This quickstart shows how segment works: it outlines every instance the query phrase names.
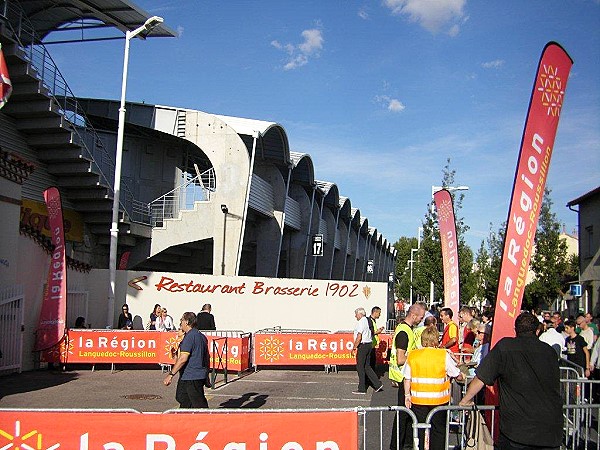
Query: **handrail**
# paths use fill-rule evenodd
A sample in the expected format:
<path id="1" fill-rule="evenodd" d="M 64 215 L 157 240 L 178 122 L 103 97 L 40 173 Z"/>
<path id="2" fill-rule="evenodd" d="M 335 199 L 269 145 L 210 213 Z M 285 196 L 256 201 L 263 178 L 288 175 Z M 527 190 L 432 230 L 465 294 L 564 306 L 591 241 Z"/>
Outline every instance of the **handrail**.
<path id="1" fill-rule="evenodd" d="M 163 226 L 165 219 L 170 219 L 177 218 L 181 210 L 189 210 L 193 209 L 196 202 L 205 201 L 209 201 L 211 193 L 216 190 L 216 185 L 214 168 L 211 168 L 194 177 L 189 179 L 182 184 L 154 200 L 148 204 L 148 209 L 150 217 L 150 223 L 152 227 Z M 185 173 L 186 178 L 191 176 L 191 174 Z"/>
<path id="2" fill-rule="evenodd" d="M 114 155 L 107 151 L 98 133 L 88 119 L 83 109 L 62 75 L 47 49 L 36 34 L 33 26 L 18 2 L 7 0 L 0 0 L 0 14 L 9 26 L 18 45 L 24 56 L 35 70 L 51 98 L 59 108 L 59 112 L 71 125 L 78 144 L 85 150 L 86 157 L 92 161 L 93 168 L 101 178 L 101 183 L 114 194 L 114 182 L 115 166 Z M 129 187 L 122 184 L 121 207 L 127 216 L 133 221 L 133 216 L 139 217 L 138 221 L 149 223 L 149 215 L 139 208 Z M 137 206 L 138 210 L 133 214 Z"/>

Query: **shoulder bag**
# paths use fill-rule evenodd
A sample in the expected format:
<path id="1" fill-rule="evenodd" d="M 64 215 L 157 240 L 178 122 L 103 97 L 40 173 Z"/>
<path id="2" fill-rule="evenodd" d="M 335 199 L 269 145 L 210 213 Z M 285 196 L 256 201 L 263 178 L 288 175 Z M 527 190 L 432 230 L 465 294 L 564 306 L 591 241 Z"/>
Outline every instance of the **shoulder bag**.
<path id="1" fill-rule="evenodd" d="M 472 410 L 468 414 L 465 431 L 465 449 L 470 450 L 494 450 L 494 443 L 490 432 L 480 411 L 478 410 L 476 405 L 473 405 Z"/>

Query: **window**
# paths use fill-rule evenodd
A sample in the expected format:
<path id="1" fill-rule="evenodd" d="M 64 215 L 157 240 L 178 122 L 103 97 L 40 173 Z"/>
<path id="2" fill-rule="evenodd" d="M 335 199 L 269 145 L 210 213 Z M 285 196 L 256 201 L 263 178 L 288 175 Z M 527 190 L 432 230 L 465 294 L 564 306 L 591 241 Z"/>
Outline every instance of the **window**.
<path id="1" fill-rule="evenodd" d="M 593 241 L 594 243 L 593 234 L 593 225 L 591 225 L 585 228 L 586 234 L 584 243 L 585 247 L 584 252 L 585 250 L 585 255 L 583 255 L 587 258 L 591 258 L 594 254 L 594 250 Z"/>

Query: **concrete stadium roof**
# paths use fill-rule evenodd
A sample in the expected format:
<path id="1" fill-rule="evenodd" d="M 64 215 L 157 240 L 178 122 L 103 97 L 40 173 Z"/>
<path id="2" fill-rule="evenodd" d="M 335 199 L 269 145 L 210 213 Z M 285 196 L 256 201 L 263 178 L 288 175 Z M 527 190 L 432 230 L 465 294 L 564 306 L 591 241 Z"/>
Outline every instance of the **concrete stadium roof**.
<path id="1" fill-rule="evenodd" d="M 339 207 L 339 191 L 337 186 L 335 183 L 323 181 L 315 180 L 319 191 L 323 192 L 323 200 L 325 204 L 329 207 L 333 209 Z"/>
<path id="2" fill-rule="evenodd" d="M 134 4 L 126 0 L 20 0 L 21 7 L 29 18 L 39 39 L 44 40 L 50 33 L 65 30 L 91 31 L 95 30 L 96 35 L 99 29 L 117 29 L 124 33 L 128 30 L 132 30 L 144 24 L 151 15 Z M 177 37 L 176 33 L 164 24 L 159 24 L 145 37 Z M 77 42 L 89 40 L 116 39 L 115 37 L 97 38 L 86 39 L 81 36 L 79 38 L 61 42 Z"/>
<path id="3" fill-rule="evenodd" d="M 314 164 L 309 154 L 290 151 L 290 157 L 293 165 L 292 176 L 293 181 L 299 182 L 301 184 L 311 186 L 315 186 L 314 173 Z"/>
<path id="4" fill-rule="evenodd" d="M 257 153 L 264 158 L 288 166 L 292 163 L 290 156 L 289 145 L 287 135 L 283 127 L 279 123 L 229 116 L 219 115 L 215 115 L 240 135 L 245 135 L 255 137 L 260 137 L 260 143 L 256 149 Z"/>
<path id="5" fill-rule="evenodd" d="M 345 221 L 348 222 L 351 220 L 351 209 L 352 211 L 350 199 L 348 197 L 340 196 L 339 199 L 340 215 L 340 219 Z"/>

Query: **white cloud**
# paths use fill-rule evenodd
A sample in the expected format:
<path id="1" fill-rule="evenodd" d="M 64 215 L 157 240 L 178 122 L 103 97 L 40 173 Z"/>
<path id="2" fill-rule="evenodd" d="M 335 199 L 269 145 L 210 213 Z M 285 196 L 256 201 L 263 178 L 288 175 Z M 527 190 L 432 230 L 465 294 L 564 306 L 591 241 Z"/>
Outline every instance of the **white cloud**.
<path id="1" fill-rule="evenodd" d="M 482 63 L 481 65 L 483 68 L 490 69 L 497 69 L 504 65 L 505 61 L 503 60 L 498 59 L 496 60 Z"/>
<path id="2" fill-rule="evenodd" d="M 400 100 L 383 95 L 379 95 L 375 97 L 375 101 L 380 104 L 384 105 L 389 111 L 394 112 L 402 112 L 405 108 L 405 106 Z"/>
<path id="3" fill-rule="evenodd" d="M 467 0 L 384 0 L 384 5 L 391 10 L 393 15 L 400 15 L 407 16 L 410 21 L 417 22 L 424 28 L 432 33 L 438 33 L 447 26 L 446 33 L 452 36 L 456 36 L 460 30 L 459 24 L 467 20 L 464 9 Z"/>
<path id="4" fill-rule="evenodd" d="M 184 32 L 184 27 L 180 25 L 177 28 L 177 33 L 178 37 L 182 37 L 182 36 Z"/>
<path id="5" fill-rule="evenodd" d="M 277 49 L 286 52 L 289 56 L 288 60 L 283 66 L 283 70 L 292 70 L 305 65 L 309 62 L 309 57 L 318 57 L 323 47 L 324 39 L 321 30 L 317 29 L 309 29 L 302 31 L 301 36 L 303 37 L 304 41 L 297 45 L 294 45 L 290 43 L 283 44 L 276 40 L 271 41 L 271 45 Z"/>

